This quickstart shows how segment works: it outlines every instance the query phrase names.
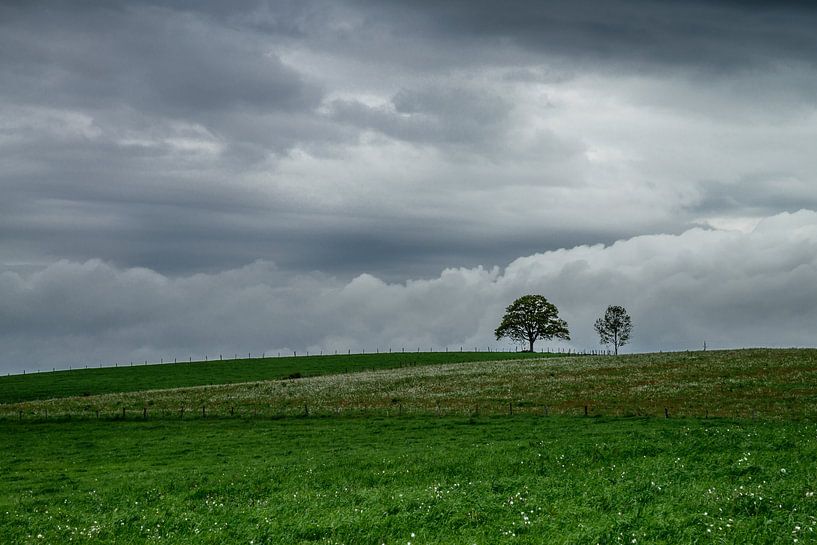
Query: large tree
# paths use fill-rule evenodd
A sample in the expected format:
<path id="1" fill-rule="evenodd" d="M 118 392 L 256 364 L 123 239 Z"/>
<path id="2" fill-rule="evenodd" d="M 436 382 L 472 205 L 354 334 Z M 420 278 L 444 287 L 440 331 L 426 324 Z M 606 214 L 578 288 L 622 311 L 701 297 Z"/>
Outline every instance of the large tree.
<path id="1" fill-rule="evenodd" d="M 618 348 L 629 342 L 632 329 L 631 319 L 627 312 L 623 307 L 615 305 L 610 305 L 607 309 L 603 317 L 597 319 L 594 326 L 600 337 L 600 343 L 612 345 L 614 349 L 614 353 L 618 355 Z"/>
<path id="2" fill-rule="evenodd" d="M 558 317 L 558 308 L 541 295 L 526 295 L 517 299 L 506 308 L 506 313 L 495 333 L 497 340 L 506 337 L 519 342 L 529 342 L 529 351 L 533 352 L 535 341 L 539 339 L 551 339 L 556 338 L 570 340 L 567 323 Z"/>

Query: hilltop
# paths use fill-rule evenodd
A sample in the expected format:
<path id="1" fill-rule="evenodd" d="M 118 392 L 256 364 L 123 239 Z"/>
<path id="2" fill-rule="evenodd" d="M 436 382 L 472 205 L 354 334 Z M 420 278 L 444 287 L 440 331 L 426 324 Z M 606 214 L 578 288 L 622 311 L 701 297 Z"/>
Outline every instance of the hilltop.
<path id="1" fill-rule="evenodd" d="M 514 413 L 619 416 L 651 415 L 656 416 L 799 418 L 817 416 L 817 349 L 747 349 L 743 350 L 626 355 L 617 357 L 591 356 L 548 358 L 526 353 L 522 359 L 466 361 L 472 354 L 416 354 L 410 363 L 373 355 L 366 359 L 346 359 L 349 368 L 360 368 L 363 361 L 370 366 L 368 371 L 330 373 L 328 366 L 314 376 L 227 383 L 183 388 L 167 388 L 0 404 L 0 415 L 19 418 L 44 416 L 46 410 L 54 416 L 105 417 L 139 416 L 146 418 L 193 416 L 261 416 L 367 414 L 503 414 Z M 255 361 L 218 369 L 234 369 L 231 380 L 260 370 Z M 182 368 L 191 373 L 206 366 L 147 367 L 144 375 Z M 286 377 L 289 367 L 281 367 L 277 376 Z M 146 383 L 157 384 L 161 381 L 144 377 Z M 119 371 L 125 377 L 130 369 Z"/>

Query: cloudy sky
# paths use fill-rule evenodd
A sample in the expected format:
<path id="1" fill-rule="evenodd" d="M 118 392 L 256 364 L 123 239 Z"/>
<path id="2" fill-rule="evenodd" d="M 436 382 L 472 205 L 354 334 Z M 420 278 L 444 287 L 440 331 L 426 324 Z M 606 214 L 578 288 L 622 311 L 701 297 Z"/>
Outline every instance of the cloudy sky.
<path id="1" fill-rule="evenodd" d="M 106 362 L 256 352 L 505 346 L 491 336 L 506 305 L 524 293 L 541 293 L 555 303 L 571 328 L 573 349 L 598 348 L 591 322 L 611 303 L 626 306 L 636 325 L 631 351 L 744 346 L 814 346 L 817 324 L 817 10 L 786 2 L 648 2 L 605 0 L 582 2 L 394 2 L 294 1 L 240 3 L 207 2 L 7 2 L 0 4 L 0 369 L 5 372 Z"/>

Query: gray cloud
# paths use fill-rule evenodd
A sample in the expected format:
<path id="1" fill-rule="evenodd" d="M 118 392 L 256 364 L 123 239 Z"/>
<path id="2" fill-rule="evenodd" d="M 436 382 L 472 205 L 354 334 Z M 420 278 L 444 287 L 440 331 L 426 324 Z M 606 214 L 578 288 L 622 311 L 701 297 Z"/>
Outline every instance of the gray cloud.
<path id="1" fill-rule="evenodd" d="M 817 269 L 817 212 L 804 211 L 765 218 L 752 233 L 694 229 L 678 235 L 639 236 L 610 245 L 581 246 L 519 258 L 504 268 L 449 268 L 434 278 L 391 284 L 366 273 L 347 281 L 318 274 L 289 274 L 264 261 L 218 273 L 171 278 L 147 269 L 121 269 L 97 260 L 80 263 L 61 261 L 33 274 L 0 273 L 0 328 L 5 370 L 122 361 L 253 352 L 363 350 L 411 347 L 507 346 L 491 338 L 505 305 L 523 293 L 543 293 L 556 304 L 571 327 L 573 348 L 591 349 L 597 346 L 591 323 L 610 304 L 622 304 L 630 311 L 636 326 L 631 350 L 696 349 L 706 340 L 710 347 L 810 345 L 813 341 L 812 325 L 817 317 L 817 288 L 812 281 Z"/>
<path id="2" fill-rule="evenodd" d="M 294 279 L 310 279 L 312 290 L 342 290 L 353 279 L 370 287 L 384 281 L 383 298 L 402 289 L 406 282 L 441 280 L 440 271 L 460 268 L 480 278 L 517 257 L 662 233 L 672 237 L 695 226 L 751 230 L 763 217 L 817 207 L 817 67 L 814 61 L 817 10 L 794 3 L 674 2 L 255 2 L 235 7 L 221 2 L 89 2 L 64 7 L 47 1 L 0 4 L 0 268 L 8 281 L 38 286 L 34 273 L 56 277 L 74 270 L 70 281 L 82 286 L 87 275 L 109 275 L 113 286 L 133 270 L 146 290 L 162 291 L 162 301 L 191 290 L 189 282 L 199 272 L 211 281 L 209 292 L 242 290 L 225 278 L 255 274 L 259 284 L 286 291 Z M 79 322 L 74 332 L 59 338 L 77 359 L 198 348 L 200 338 L 193 332 L 166 325 L 172 334 L 153 347 L 124 325 L 110 338 L 105 326 L 111 318 Z M 407 343 L 485 342 L 485 334 L 437 323 L 446 338 L 416 333 L 378 337 Z M 330 320 L 324 338 L 313 343 L 363 343 L 361 330 L 347 330 Z M 33 344 L 41 333 L 53 340 L 56 335 L 35 316 L 10 327 Z M 310 346 L 311 340 L 288 333 L 265 346 Z M 294 303 L 270 298 L 270 308 L 255 314 L 273 322 L 279 306 Z M 234 330 L 238 344 L 253 345 L 262 333 L 250 327 L 246 336 Z M 3 304 L 4 312 L 31 303 L 18 295 Z M 500 308 L 510 292 L 477 303 Z M 96 350 L 85 339 L 120 338 Z M 684 234 L 677 244 L 696 244 L 693 235 Z M 196 316 L 218 309 L 188 307 Z M 456 320 L 476 327 L 464 311 Z M 777 271 L 779 282 L 792 281 L 785 271 Z M 498 294 L 492 279 L 482 287 Z M 59 301 L 59 290 L 42 292 Z"/>
<path id="3" fill-rule="evenodd" d="M 3 90 L 6 95 L 20 94 L 38 104 L 77 106 L 95 109 L 101 106 L 127 106 L 153 113 L 191 115 L 243 108 L 274 110 L 311 109 L 320 102 L 321 93 L 318 87 L 305 81 L 299 73 L 281 62 L 273 45 L 256 36 L 244 34 L 206 15 L 188 11 L 134 4 L 118 6 L 114 3 L 80 12 L 71 7 L 3 7 L 4 29 L 2 40 Z"/>
<path id="4" fill-rule="evenodd" d="M 632 1 L 628 0 L 578 2 L 517 2 L 501 5 L 488 1 L 457 0 L 446 2 L 415 2 L 398 6 L 365 1 L 361 3 L 380 17 L 375 19 L 387 25 L 389 20 L 430 41 L 437 41 L 448 46 L 484 44 L 494 48 L 511 42 L 532 55 L 555 56 L 584 64 L 611 63 L 618 69 L 650 70 L 672 68 L 692 68 L 712 73 L 767 65 L 783 58 L 804 60 L 812 64 L 816 37 L 810 30 L 817 18 L 817 10 L 803 2 L 764 2 L 742 3 L 727 1 L 667 2 Z M 444 51 L 439 57 L 448 58 Z"/>
<path id="5" fill-rule="evenodd" d="M 220 270 L 257 259 L 273 260 L 287 270 L 317 269 L 346 276 L 366 270 L 394 279 L 434 275 L 449 265 L 500 264 L 515 256 L 585 242 L 607 242 L 640 233 L 680 231 L 722 216 L 755 216 L 795 209 L 817 198 L 811 189 L 813 127 L 807 121 L 817 80 L 809 52 L 811 10 L 768 6 L 750 10 L 731 3 L 659 4 L 631 2 L 578 5 L 565 3 L 518 3 L 511 9 L 490 3 L 394 4 L 299 2 L 254 3 L 234 10 L 215 3 L 145 3 L 83 3 L 82 10 L 43 3 L 7 4 L 0 8 L 0 156 L 2 199 L 0 263 L 45 264 L 61 258 L 80 260 L 99 258 L 124 266 L 147 266 L 167 274 Z M 798 194 L 780 197 L 773 187 L 780 180 L 799 180 Z M 712 76 L 709 66 L 728 68 Z"/>
<path id="6" fill-rule="evenodd" d="M 467 144 L 470 148 L 475 145 L 504 148 L 499 142 L 507 136 L 511 106 L 500 97 L 483 92 L 476 93 L 468 89 L 427 87 L 419 90 L 400 89 L 386 105 L 368 106 L 358 101 L 346 100 L 335 100 L 330 104 L 334 119 L 368 129 L 377 130 L 391 137 L 410 142 L 447 145 Z"/>

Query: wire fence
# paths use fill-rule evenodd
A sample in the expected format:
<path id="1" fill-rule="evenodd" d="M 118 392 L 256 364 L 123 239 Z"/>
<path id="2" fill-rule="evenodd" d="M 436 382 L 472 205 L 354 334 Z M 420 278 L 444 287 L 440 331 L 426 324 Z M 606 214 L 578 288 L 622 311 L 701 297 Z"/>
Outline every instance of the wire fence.
<path id="1" fill-rule="evenodd" d="M 256 352 L 246 352 L 227 354 L 221 353 L 216 356 L 207 355 L 194 357 L 188 356 L 184 358 L 174 357 L 160 357 L 158 361 L 148 359 L 117 361 L 110 363 L 101 362 L 92 364 L 87 363 L 71 364 L 61 367 L 23 369 L 18 373 L 7 372 L 7 376 L 14 374 L 35 374 L 93 369 L 103 369 L 140 366 L 207 363 L 212 362 L 233 362 L 263 359 L 281 359 L 305 357 L 352 356 L 364 356 L 393 354 L 466 352 L 477 353 L 516 353 L 523 354 L 531 352 L 517 348 L 499 347 L 467 347 L 461 346 L 456 348 L 448 347 L 438 348 L 430 347 L 426 349 L 422 347 L 393 349 L 391 347 L 382 349 L 352 351 L 352 349 L 342 350 L 292 351 Z M 544 355 L 585 356 L 613 356 L 613 350 L 585 349 L 577 349 L 570 347 L 547 347 L 533 352 Z"/>
<path id="2" fill-rule="evenodd" d="M 564 402 L 548 404 L 519 401 L 473 403 L 461 400 L 432 404 L 395 401 L 373 404 L 349 404 L 294 403 L 193 405 L 187 404 L 176 407 L 88 407 L 83 409 L 54 407 L 27 409 L 6 406 L 0 413 L 0 420 L 23 422 L 114 421 L 148 421 L 230 419 L 340 418 L 455 417 L 468 418 L 530 416 L 545 417 L 576 417 L 587 418 L 610 417 L 690 418 L 697 419 L 722 418 L 745 419 L 816 418 L 817 412 L 809 411 L 794 415 L 782 415 L 775 412 L 765 413 L 747 404 L 707 408 L 700 405 L 644 406 L 605 405 L 577 402 Z"/>

